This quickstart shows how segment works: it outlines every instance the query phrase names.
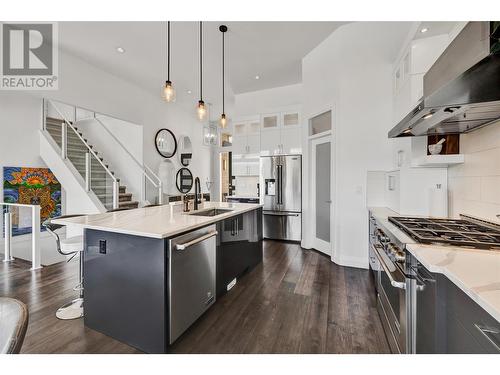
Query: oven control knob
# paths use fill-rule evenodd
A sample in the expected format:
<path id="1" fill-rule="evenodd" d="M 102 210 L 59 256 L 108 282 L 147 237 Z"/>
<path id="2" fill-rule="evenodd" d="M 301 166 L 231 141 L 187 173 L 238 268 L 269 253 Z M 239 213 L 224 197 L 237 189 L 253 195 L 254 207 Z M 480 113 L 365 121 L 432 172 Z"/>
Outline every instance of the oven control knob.
<path id="1" fill-rule="evenodd" d="M 377 232 L 377 236 L 380 242 L 382 243 L 386 243 L 390 242 L 390 241 L 389 237 L 385 235 L 385 234 L 382 230 L 378 229 Z"/>

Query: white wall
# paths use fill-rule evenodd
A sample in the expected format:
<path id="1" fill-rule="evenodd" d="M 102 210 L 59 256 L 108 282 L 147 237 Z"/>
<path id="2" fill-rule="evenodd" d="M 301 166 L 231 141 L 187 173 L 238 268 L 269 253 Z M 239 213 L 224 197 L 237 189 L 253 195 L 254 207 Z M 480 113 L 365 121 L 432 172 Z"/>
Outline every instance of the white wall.
<path id="1" fill-rule="evenodd" d="M 296 107 L 301 105 L 302 101 L 302 83 L 274 88 L 244 93 L 235 95 L 235 118 L 243 116 L 248 116 L 281 111 L 284 111 L 291 107 Z"/>
<path id="2" fill-rule="evenodd" d="M 304 197 L 310 197 L 309 182 L 311 177 L 308 136 L 307 119 L 329 109 L 333 109 L 334 169 L 335 178 L 334 189 L 334 205 L 335 217 L 332 260 L 341 265 L 367 267 L 368 234 L 368 224 L 366 206 L 366 178 L 368 170 L 389 170 L 391 163 L 391 144 L 387 138 L 387 132 L 392 125 L 392 61 L 395 56 L 391 56 L 392 44 L 403 39 L 399 36 L 394 40 L 395 33 L 408 30 L 392 29 L 392 23 L 363 22 L 345 25 L 338 29 L 303 59 L 302 90 L 304 169 Z M 312 221 L 310 202 L 305 199 L 303 221 L 303 247 L 311 247 L 313 229 L 309 226 Z"/>
<path id="3" fill-rule="evenodd" d="M 496 215 L 500 214 L 500 121 L 481 129 L 460 136 L 460 152 L 465 155 L 465 163 L 449 167 L 448 171 L 449 201 L 449 215 L 456 218 L 460 214 L 467 214 L 495 222 L 500 222 Z"/>

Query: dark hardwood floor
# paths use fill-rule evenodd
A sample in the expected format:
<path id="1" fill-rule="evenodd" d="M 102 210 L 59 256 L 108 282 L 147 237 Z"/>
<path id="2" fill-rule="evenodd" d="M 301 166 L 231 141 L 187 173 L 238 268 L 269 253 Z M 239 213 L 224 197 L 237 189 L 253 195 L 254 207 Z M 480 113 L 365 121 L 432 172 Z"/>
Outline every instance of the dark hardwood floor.
<path id="1" fill-rule="evenodd" d="M 241 278 L 233 289 L 224 296 L 171 347 L 171 353 L 390 353 L 389 349 L 376 308 L 372 282 L 367 270 L 336 266 L 328 258 L 315 251 L 302 249 L 299 245 L 265 240 L 263 263 Z M 26 303 L 29 307 L 30 319 L 22 353 L 138 353 L 135 349 L 84 326 L 83 320 L 61 321 L 54 316 L 57 308 L 78 294 L 71 289 L 77 284 L 77 262 L 61 263 L 31 272 L 28 263 L 17 260 L 11 263 L 0 263 L 0 295 L 15 297 Z"/>

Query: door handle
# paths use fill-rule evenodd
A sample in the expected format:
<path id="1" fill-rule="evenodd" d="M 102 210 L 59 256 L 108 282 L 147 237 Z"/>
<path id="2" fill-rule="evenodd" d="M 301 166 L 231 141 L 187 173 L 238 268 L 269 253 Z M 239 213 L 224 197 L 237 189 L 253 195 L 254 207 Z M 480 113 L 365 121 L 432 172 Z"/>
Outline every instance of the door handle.
<path id="1" fill-rule="evenodd" d="M 326 203 L 331 204 L 332 202 L 332 200 L 327 200 Z"/>
<path id="2" fill-rule="evenodd" d="M 218 232 L 217 231 L 213 231 L 206 234 L 188 242 L 182 244 L 178 244 L 176 245 L 176 249 L 180 251 L 184 250 L 189 247 L 205 240 L 214 236 L 218 234 Z"/>
<path id="3" fill-rule="evenodd" d="M 379 252 L 378 247 L 374 246 L 372 246 L 373 250 L 381 265 L 384 272 L 387 276 L 388 277 L 391 284 L 393 286 L 400 289 L 406 289 L 406 284 L 405 282 L 397 281 L 393 278 L 392 273 L 382 257 Z"/>

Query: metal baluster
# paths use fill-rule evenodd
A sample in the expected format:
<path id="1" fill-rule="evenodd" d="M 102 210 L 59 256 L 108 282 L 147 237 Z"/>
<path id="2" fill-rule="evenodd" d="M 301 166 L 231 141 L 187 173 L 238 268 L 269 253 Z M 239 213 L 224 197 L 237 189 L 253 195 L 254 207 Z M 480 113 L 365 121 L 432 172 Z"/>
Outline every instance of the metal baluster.
<path id="1" fill-rule="evenodd" d="M 14 259 L 11 254 L 11 249 L 12 227 L 12 223 L 11 218 L 12 216 L 10 212 L 5 212 L 4 215 L 5 240 L 4 254 L 4 258 L 3 262 L 9 262 L 13 260 L 15 260 Z"/>
<path id="2" fill-rule="evenodd" d="M 114 180 L 113 183 L 113 209 L 118 209 L 119 207 L 119 182 L 118 180 Z"/>
<path id="3" fill-rule="evenodd" d="M 68 158 L 67 157 L 67 124 L 64 120 L 61 125 L 61 157 L 64 159 Z"/>
<path id="4" fill-rule="evenodd" d="M 88 193 L 91 189 L 91 155 L 88 151 L 85 155 L 85 182 L 86 190 Z"/>

